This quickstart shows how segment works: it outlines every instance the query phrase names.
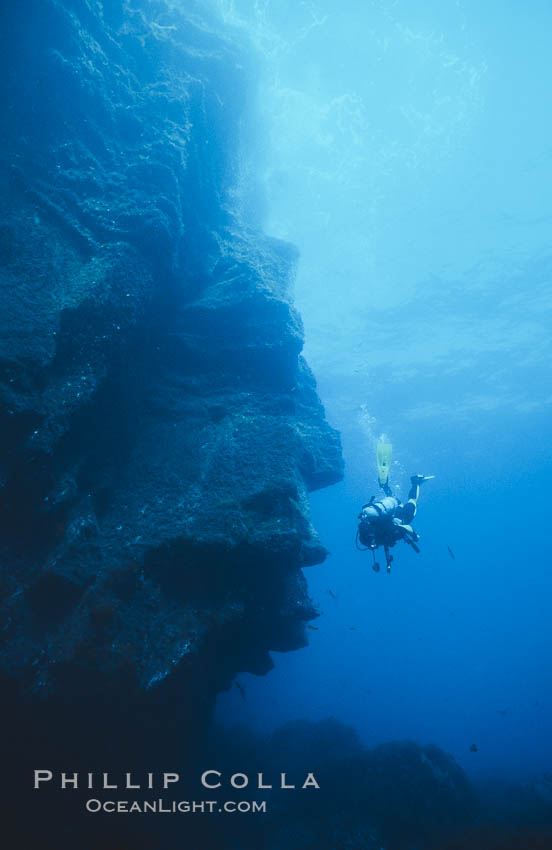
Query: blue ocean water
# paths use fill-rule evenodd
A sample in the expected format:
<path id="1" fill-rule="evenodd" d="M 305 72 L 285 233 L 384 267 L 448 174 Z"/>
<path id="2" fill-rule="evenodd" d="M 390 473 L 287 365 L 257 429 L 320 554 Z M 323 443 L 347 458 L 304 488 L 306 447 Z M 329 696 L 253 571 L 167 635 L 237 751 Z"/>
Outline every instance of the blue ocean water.
<path id="1" fill-rule="evenodd" d="M 311 593 L 321 612 L 306 649 L 274 656 L 275 668 L 267 677 L 240 676 L 246 699 L 236 687 L 219 698 L 218 718 L 244 722 L 263 732 L 292 719 L 335 717 L 354 726 L 368 745 L 405 737 L 447 749 L 471 775 L 524 779 L 551 769 L 552 710 L 550 603 L 552 558 L 549 528 L 551 410 L 552 120 L 549 105 L 551 6 L 537 0 L 528 8 L 514 2 L 375 0 L 337 5 L 329 0 L 307 2 L 216 0 L 226 23 L 243 28 L 260 54 L 259 135 L 251 141 L 247 173 L 258 172 L 264 230 L 297 244 L 301 253 L 295 296 L 305 324 L 306 348 L 330 422 L 341 430 L 347 466 L 343 483 L 312 495 L 313 520 L 331 554 L 324 565 L 306 570 Z M 375 443 L 382 432 L 394 443 L 391 483 L 405 497 L 413 471 L 437 476 L 423 487 L 414 526 L 421 536 L 421 554 L 397 545 L 391 575 L 373 573 L 369 554 L 354 549 L 358 509 L 377 491 Z"/>

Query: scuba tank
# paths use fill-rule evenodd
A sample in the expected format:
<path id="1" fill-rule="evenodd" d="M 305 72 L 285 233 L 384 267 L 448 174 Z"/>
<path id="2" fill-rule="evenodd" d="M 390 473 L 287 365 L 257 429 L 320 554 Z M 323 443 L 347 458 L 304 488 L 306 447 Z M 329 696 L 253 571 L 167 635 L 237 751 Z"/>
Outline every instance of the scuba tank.
<path id="1" fill-rule="evenodd" d="M 395 497 L 389 496 L 376 501 L 372 498 L 371 502 L 364 506 L 360 515 L 359 514 L 359 519 L 368 518 L 376 518 L 388 514 L 392 514 L 400 504 L 400 501 Z"/>
<path id="2" fill-rule="evenodd" d="M 380 544 L 379 539 L 382 530 L 382 525 L 385 527 L 391 520 L 394 512 L 400 503 L 398 499 L 394 497 L 386 497 L 377 501 L 373 498 L 371 502 L 364 506 L 358 518 L 360 519 L 357 536 L 357 547 L 359 540 L 365 547 L 372 548 Z"/>

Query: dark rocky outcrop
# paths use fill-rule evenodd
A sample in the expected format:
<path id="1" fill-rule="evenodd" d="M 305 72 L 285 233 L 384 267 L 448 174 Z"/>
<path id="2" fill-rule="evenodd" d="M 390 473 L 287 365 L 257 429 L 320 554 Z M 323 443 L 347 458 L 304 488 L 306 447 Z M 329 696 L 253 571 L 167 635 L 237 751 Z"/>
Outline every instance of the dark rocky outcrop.
<path id="1" fill-rule="evenodd" d="M 207 846 L 262 850 L 377 850 L 548 850 L 552 845 L 552 777 L 546 774 L 516 783 L 499 779 L 471 782 L 453 757 L 434 745 L 422 746 L 412 741 L 393 741 L 371 748 L 365 747 L 354 729 L 331 718 L 318 722 L 298 721 L 284 725 L 268 736 L 259 735 L 244 727 L 215 728 L 211 736 L 207 761 L 228 777 L 237 765 L 252 778 L 262 771 L 264 784 L 273 784 L 273 790 L 256 790 L 253 782 L 240 793 L 243 800 L 268 800 L 267 814 L 239 821 L 229 815 L 206 825 Z M 320 787 L 300 790 L 307 771 L 313 772 Z M 280 770 L 286 772 L 286 785 L 295 784 L 297 790 L 279 789 Z"/>
<path id="2" fill-rule="evenodd" d="M 451 836 L 472 834 L 479 807 L 475 792 L 464 772 L 449 755 L 436 746 L 421 746 L 411 741 L 394 741 L 369 749 L 364 746 L 354 730 L 333 719 L 318 722 L 300 721 L 284 725 L 269 737 L 255 736 L 245 729 L 220 730 L 213 736 L 211 760 L 225 774 L 237 763 L 252 777 L 260 770 L 267 781 L 285 771 L 287 784 L 295 784 L 300 789 L 307 771 L 313 771 L 320 789 L 280 790 L 276 781 L 273 791 L 257 792 L 260 799 L 269 795 L 270 803 L 264 823 L 259 823 L 249 835 L 228 816 L 223 828 L 243 850 L 279 850 L 282 846 L 294 850 L 407 850 L 443 850 Z M 252 799 L 249 787 L 244 793 L 245 799 Z"/>
<path id="3" fill-rule="evenodd" d="M 302 327 L 287 290 L 297 258 L 294 248 L 266 237 L 239 216 L 240 134 L 249 117 L 253 73 L 247 51 L 209 19 L 203 4 L 187 3 L 185 14 L 160 1 L 24 0 L 2 5 L 2 149 L 0 167 L 1 338 L 0 343 L 0 516 L 2 577 L 0 587 L 0 667 L 4 691 L 4 728 L 12 728 L 15 751 L 32 753 L 32 759 L 84 752 L 90 763 L 133 751 L 139 765 L 145 753 L 179 752 L 197 738 L 214 697 L 241 669 L 263 674 L 270 666 L 269 649 L 290 650 L 305 644 L 304 624 L 315 615 L 300 568 L 322 561 L 326 553 L 309 521 L 307 491 L 333 483 L 342 476 L 339 437 L 326 423 L 312 375 L 301 357 Z"/>

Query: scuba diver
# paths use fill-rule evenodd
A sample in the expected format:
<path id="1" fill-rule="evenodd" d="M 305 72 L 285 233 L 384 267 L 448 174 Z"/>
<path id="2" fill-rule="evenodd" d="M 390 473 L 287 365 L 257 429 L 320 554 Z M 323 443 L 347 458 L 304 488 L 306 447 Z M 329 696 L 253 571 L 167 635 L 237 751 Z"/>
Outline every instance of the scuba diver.
<path id="1" fill-rule="evenodd" d="M 379 572 L 380 567 L 375 558 L 375 550 L 382 546 L 385 552 L 387 572 L 390 573 L 393 557 L 389 551 L 398 541 L 403 540 L 419 554 L 418 544 L 419 536 L 410 525 L 416 513 L 420 486 L 425 481 L 435 477 L 416 474 L 411 477 L 411 486 L 405 505 L 393 495 L 388 482 L 389 469 L 392 447 L 390 443 L 378 443 L 377 456 L 380 485 L 386 496 L 378 501 L 374 495 L 369 503 L 365 504 L 358 516 L 359 522 L 356 541 L 357 548 L 372 551 L 374 571 Z"/>

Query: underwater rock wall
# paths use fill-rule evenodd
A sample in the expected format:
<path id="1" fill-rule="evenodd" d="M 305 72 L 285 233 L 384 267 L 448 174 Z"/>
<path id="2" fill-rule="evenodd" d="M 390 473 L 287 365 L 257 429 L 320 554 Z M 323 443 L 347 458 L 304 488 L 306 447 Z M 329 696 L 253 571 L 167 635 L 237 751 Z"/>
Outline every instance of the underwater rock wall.
<path id="1" fill-rule="evenodd" d="M 127 753 L 140 741 L 135 761 L 143 764 L 143 748 L 187 747 L 207 718 L 213 698 L 239 671 L 266 672 L 270 667 L 269 649 L 290 650 L 305 644 L 305 623 L 315 615 L 300 568 L 323 561 L 326 553 L 309 521 L 307 491 L 339 481 L 342 471 L 339 436 L 326 423 L 312 375 L 301 357 L 302 327 L 287 289 L 298 257 L 294 247 L 268 238 L 239 219 L 237 193 L 240 176 L 240 135 L 250 116 L 251 59 L 237 39 L 221 33 L 200 4 L 187 3 L 185 15 L 161 1 L 24 0 L 1 7 L 3 86 L 0 216 L 1 298 L 0 383 L 1 669 L 6 724 L 30 737 L 32 754 L 86 751 L 89 765 L 105 751 Z"/>

